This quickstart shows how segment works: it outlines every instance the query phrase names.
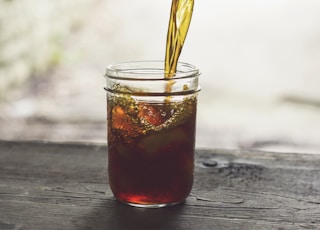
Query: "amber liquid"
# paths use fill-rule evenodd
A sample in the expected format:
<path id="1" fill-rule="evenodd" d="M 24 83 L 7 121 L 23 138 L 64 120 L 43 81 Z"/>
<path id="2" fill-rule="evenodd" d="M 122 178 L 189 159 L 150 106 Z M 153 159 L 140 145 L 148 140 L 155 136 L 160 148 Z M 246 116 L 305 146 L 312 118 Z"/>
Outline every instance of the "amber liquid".
<path id="1" fill-rule="evenodd" d="M 172 3 L 169 23 L 168 28 L 166 46 L 165 63 L 165 67 L 166 77 L 171 78 L 176 72 L 177 64 L 185 41 L 191 20 L 193 9 L 194 4 L 194 0 L 173 0 Z M 170 81 L 167 85 L 166 91 L 169 92 L 171 91 L 171 88 L 175 81 Z"/>
<path id="2" fill-rule="evenodd" d="M 120 201 L 134 205 L 146 205 L 173 204 L 183 202 L 189 194 L 193 184 L 196 107 L 196 96 L 190 96 L 179 102 L 173 101 L 168 97 L 161 103 L 138 102 L 127 96 L 121 95 L 108 96 L 108 169 L 110 186 L 116 198 Z M 165 71 L 166 77 L 171 77 L 175 74 L 178 61 L 190 23 L 193 7 L 193 0 L 173 0 L 171 10 L 167 39 L 165 63 Z M 170 92 L 175 81 L 171 80 L 166 87 L 166 92 Z"/>
<path id="3" fill-rule="evenodd" d="M 166 104 L 150 104 L 144 103 L 142 109 L 140 104 L 133 105 L 141 109 L 135 116 L 130 115 L 130 106 L 125 106 L 113 103 L 116 101 L 110 100 L 108 110 L 108 148 L 109 165 L 108 169 L 110 186 L 116 198 L 125 203 L 145 205 L 162 204 L 173 204 L 183 202 L 189 194 L 193 184 L 194 162 L 195 126 L 196 114 L 196 99 L 190 99 L 179 103 L 175 102 L 170 105 Z M 176 113 L 177 108 L 187 105 L 188 114 L 183 114 L 183 119 L 177 121 L 166 125 L 166 121 L 170 120 L 171 113 Z M 141 119 L 155 127 L 161 126 L 161 130 L 154 130 L 148 126 L 144 126 L 136 122 L 137 119 Z"/>

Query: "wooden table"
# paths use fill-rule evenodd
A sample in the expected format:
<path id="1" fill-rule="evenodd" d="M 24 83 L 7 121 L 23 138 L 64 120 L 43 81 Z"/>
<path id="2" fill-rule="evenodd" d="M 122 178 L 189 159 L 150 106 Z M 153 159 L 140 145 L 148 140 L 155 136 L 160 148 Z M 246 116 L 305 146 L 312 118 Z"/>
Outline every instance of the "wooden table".
<path id="1" fill-rule="evenodd" d="M 245 230 L 258 229 L 320 229 L 320 155 L 294 154 L 232 150 L 197 150 L 196 155 L 195 183 L 191 195 L 184 204 L 167 208 L 157 209 L 149 209 L 135 208 L 121 204 L 114 199 L 108 186 L 107 175 L 107 155 L 105 146 L 97 144 L 83 144 L 31 142 L 12 142 L 0 141 L 0 230 L 27 229 L 79 229 L 131 229 L 200 230 L 241 229 Z"/>

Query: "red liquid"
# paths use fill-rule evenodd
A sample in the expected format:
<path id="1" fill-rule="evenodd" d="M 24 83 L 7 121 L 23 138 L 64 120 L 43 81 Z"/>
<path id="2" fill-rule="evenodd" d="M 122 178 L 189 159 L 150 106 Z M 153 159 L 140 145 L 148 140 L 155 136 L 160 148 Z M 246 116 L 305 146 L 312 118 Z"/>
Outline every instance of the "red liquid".
<path id="1" fill-rule="evenodd" d="M 111 188 L 116 198 L 126 203 L 131 203 L 144 205 L 161 204 L 170 204 L 184 201 L 189 194 L 193 185 L 194 163 L 195 127 L 196 109 L 196 100 L 192 99 L 178 103 L 177 102 L 164 104 L 135 104 L 134 109 L 132 105 L 120 105 L 109 99 L 108 104 L 108 162 L 109 180 Z M 184 107 L 178 118 L 173 117 L 177 114 L 178 108 Z M 141 119 L 148 125 L 141 125 Z"/>

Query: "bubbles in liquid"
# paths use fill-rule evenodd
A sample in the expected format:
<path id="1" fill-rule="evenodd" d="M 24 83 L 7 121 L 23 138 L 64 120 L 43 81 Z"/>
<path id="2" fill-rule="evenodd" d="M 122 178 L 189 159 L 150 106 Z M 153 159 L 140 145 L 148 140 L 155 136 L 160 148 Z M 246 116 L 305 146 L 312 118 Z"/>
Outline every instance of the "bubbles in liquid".
<path id="1" fill-rule="evenodd" d="M 109 103 L 112 108 L 111 110 L 110 119 L 113 135 L 124 138 L 128 142 L 133 141 L 133 139 L 139 136 L 172 128 L 182 123 L 191 116 L 196 108 L 196 96 L 191 96 L 180 102 L 166 102 L 155 104 L 156 103 L 139 102 L 125 95 L 112 97 Z"/>

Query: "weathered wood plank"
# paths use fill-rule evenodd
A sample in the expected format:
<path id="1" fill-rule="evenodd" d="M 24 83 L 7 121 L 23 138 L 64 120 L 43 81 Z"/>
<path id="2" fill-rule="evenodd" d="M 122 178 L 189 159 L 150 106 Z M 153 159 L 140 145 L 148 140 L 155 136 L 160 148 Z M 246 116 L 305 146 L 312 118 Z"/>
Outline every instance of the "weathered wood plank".
<path id="1" fill-rule="evenodd" d="M 125 206 L 115 201 L 108 186 L 107 171 L 107 157 L 105 145 L 89 144 L 68 144 L 17 142 L 0 142 L 0 229 L 118 229 L 247 229 L 320 229 L 320 155 L 291 154 L 249 151 L 223 150 L 198 150 L 196 156 L 196 177 L 192 193 L 184 205 L 161 209 L 155 209 L 147 210 Z"/>

